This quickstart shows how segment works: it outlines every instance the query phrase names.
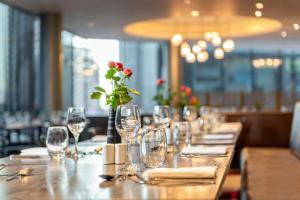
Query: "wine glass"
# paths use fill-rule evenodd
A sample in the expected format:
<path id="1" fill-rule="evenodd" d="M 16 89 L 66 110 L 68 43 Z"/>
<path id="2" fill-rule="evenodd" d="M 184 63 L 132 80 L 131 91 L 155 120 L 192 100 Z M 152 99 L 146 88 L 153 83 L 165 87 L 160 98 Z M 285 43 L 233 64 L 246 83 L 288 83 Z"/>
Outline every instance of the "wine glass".
<path id="1" fill-rule="evenodd" d="M 116 128 L 119 134 L 124 142 L 127 142 L 132 138 L 136 136 L 138 131 L 141 126 L 141 120 L 140 116 L 139 107 L 136 105 L 122 105 L 118 106 L 116 111 L 115 122 Z"/>
<path id="2" fill-rule="evenodd" d="M 78 145 L 78 140 L 81 133 L 84 129 L 86 124 L 86 120 L 84 108 L 80 107 L 72 107 L 68 109 L 67 120 L 67 125 L 70 131 L 73 135 L 75 139 L 75 149 L 74 158 L 78 158 L 79 154 Z"/>
<path id="3" fill-rule="evenodd" d="M 174 125 L 174 130 L 175 142 L 178 149 L 181 149 L 182 147 L 187 145 L 187 146 L 191 144 L 191 138 L 192 140 L 191 134 L 191 130 L 190 123 L 185 121 L 181 122 L 175 122 Z"/>
<path id="4" fill-rule="evenodd" d="M 154 107 L 153 115 L 154 121 L 157 125 L 162 126 L 166 128 L 169 126 L 171 119 L 171 111 L 170 106 L 164 105 L 158 105 Z"/>
<path id="5" fill-rule="evenodd" d="M 65 152 L 68 145 L 68 131 L 66 127 L 61 126 L 57 126 L 55 127 L 49 127 L 47 132 L 46 143 L 48 153 L 51 159 L 60 159 L 65 157 Z"/>
<path id="6" fill-rule="evenodd" d="M 142 160 L 146 168 L 152 168 L 161 167 L 164 163 L 166 159 L 167 153 L 167 147 L 165 129 L 163 128 L 150 128 L 146 129 L 147 128 L 143 129 L 141 146 L 140 151 Z"/>
<path id="7" fill-rule="evenodd" d="M 196 119 L 198 114 L 197 113 L 197 108 L 194 106 L 185 106 L 183 112 L 183 118 L 188 121 L 190 122 Z"/>

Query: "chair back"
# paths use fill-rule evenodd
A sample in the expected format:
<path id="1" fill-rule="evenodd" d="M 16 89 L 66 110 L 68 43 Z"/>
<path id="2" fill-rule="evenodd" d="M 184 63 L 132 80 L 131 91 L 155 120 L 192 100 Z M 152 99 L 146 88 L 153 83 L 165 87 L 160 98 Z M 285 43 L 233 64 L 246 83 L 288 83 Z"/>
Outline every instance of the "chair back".
<path id="1" fill-rule="evenodd" d="M 294 110 L 292 126 L 291 131 L 290 143 L 290 147 L 293 153 L 299 158 L 300 158 L 300 102 L 297 102 L 295 105 Z"/>

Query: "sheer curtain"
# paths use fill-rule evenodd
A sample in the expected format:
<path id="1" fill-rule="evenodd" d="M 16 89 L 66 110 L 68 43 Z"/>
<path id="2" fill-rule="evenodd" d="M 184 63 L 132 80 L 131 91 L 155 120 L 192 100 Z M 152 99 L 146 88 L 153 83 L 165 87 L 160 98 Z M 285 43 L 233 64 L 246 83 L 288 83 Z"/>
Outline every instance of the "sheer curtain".
<path id="1" fill-rule="evenodd" d="M 39 60 L 40 56 L 39 39 L 39 30 L 40 26 L 39 21 L 39 17 L 16 9 L 12 7 L 9 7 L 8 14 L 8 40 L 3 44 L 8 46 L 8 55 L 6 85 L 6 98 L 5 102 L 6 110 L 11 112 L 20 111 L 29 111 L 33 112 L 39 110 L 41 107 L 41 97 L 39 94 L 42 89 L 42 81 L 40 77 L 40 73 L 41 69 Z"/>

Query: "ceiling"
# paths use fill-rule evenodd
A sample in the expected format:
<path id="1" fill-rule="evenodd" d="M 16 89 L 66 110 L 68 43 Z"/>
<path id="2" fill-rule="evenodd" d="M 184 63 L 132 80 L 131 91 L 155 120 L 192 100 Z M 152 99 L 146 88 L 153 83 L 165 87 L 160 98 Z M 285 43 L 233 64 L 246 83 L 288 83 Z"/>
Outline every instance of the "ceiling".
<path id="1" fill-rule="evenodd" d="M 255 0 L 191 0 L 190 5 L 184 4 L 184 0 L 3 0 L 4 2 L 35 13 L 52 12 L 59 12 L 63 14 L 64 18 L 64 28 L 83 37 L 92 38 L 121 39 L 137 39 L 134 37 L 130 36 L 123 32 L 123 28 L 128 24 L 138 21 L 158 18 L 177 17 L 189 17 L 192 10 L 199 10 L 200 16 L 212 15 L 220 17 L 237 15 L 242 16 L 253 16 L 255 11 Z M 278 19 L 283 25 L 283 29 L 287 31 L 288 37 L 284 39 L 280 37 L 280 30 L 275 32 L 259 36 L 236 39 L 240 45 L 245 45 L 252 48 L 259 46 L 266 46 L 266 44 L 276 47 L 297 48 L 299 46 L 296 41 L 300 40 L 300 30 L 294 31 L 292 25 L 294 23 L 300 23 L 300 0 L 261 0 L 264 4 L 263 17 Z"/>

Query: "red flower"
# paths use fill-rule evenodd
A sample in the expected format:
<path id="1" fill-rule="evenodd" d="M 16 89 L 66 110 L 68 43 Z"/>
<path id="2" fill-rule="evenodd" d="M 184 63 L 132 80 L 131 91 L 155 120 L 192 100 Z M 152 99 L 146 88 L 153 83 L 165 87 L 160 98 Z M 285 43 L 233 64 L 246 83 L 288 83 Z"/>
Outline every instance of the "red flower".
<path id="1" fill-rule="evenodd" d="M 185 92 L 187 96 L 190 96 L 192 92 L 191 88 L 187 87 L 186 86 Z"/>
<path id="2" fill-rule="evenodd" d="M 181 92 L 185 92 L 185 91 L 187 87 L 183 85 L 180 87 Z"/>
<path id="3" fill-rule="evenodd" d="M 116 62 L 116 67 L 118 70 L 119 71 L 123 71 L 123 64 L 119 62 Z"/>
<path id="4" fill-rule="evenodd" d="M 123 72 L 125 76 L 129 77 L 128 78 L 132 76 L 132 70 L 129 68 L 125 68 Z"/>
<path id="5" fill-rule="evenodd" d="M 199 100 L 197 96 L 192 96 L 189 101 L 190 106 L 191 105 L 194 105 L 195 106 L 199 104 Z"/>
<path id="6" fill-rule="evenodd" d="M 160 86 L 164 84 L 166 82 L 161 78 L 156 81 L 156 82 L 158 86 Z"/>
<path id="7" fill-rule="evenodd" d="M 108 65 L 110 69 L 111 68 L 114 68 L 115 66 L 115 62 L 114 61 L 110 61 Z"/>

